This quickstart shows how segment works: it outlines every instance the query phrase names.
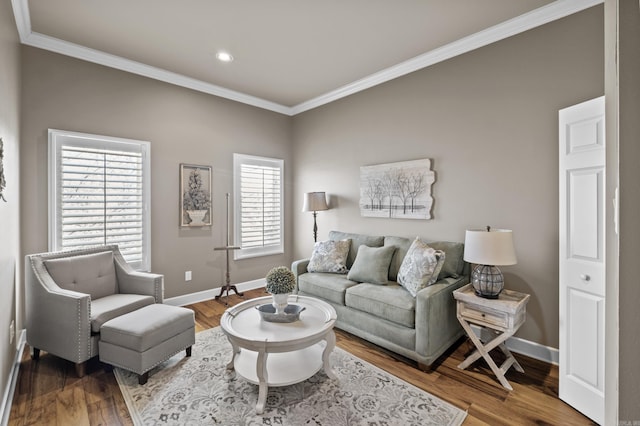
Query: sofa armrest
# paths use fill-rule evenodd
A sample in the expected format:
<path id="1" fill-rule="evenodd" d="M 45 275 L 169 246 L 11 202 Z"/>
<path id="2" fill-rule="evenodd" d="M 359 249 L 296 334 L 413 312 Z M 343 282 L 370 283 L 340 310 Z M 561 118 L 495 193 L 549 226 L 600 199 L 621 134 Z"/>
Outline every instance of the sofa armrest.
<path id="1" fill-rule="evenodd" d="M 118 273 L 118 284 L 120 293 L 131 294 L 149 295 L 154 297 L 156 303 L 163 303 L 164 297 L 164 276 L 160 274 L 156 274 L 140 272 L 131 272 L 127 273 Z"/>
<path id="2" fill-rule="evenodd" d="M 26 325 L 27 329 L 27 341 L 31 347 L 44 350 L 52 354 L 77 363 L 84 362 L 92 356 L 90 321 L 90 295 L 60 288 L 49 275 L 41 259 L 27 256 L 25 264 Z"/>
<path id="3" fill-rule="evenodd" d="M 156 274 L 136 271 L 125 261 L 119 251 L 114 251 L 114 258 L 119 290 L 120 293 L 129 294 L 149 295 L 154 297 L 156 303 L 163 303 L 164 297 L 164 276 L 160 274 Z"/>
<path id="4" fill-rule="evenodd" d="M 453 295 L 453 291 L 469 283 L 469 277 L 463 276 L 459 278 L 447 278 L 439 281 L 434 284 L 419 291 L 416 298 L 416 317 L 415 321 L 416 335 L 416 352 L 426 358 L 433 359 L 443 353 L 463 332 L 456 315 L 456 305 Z"/>
<path id="5" fill-rule="evenodd" d="M 296 289 L 295 291 L 297 294 L 298 290 L 298 279 L 299 275 L 306 273 L 307 273 L 307 267 L 310 261 L 310 257 L 306 259 L 297 260 L 293 262 L 292 263 L 291 269 L 295 277 L 296 283 Z"/>

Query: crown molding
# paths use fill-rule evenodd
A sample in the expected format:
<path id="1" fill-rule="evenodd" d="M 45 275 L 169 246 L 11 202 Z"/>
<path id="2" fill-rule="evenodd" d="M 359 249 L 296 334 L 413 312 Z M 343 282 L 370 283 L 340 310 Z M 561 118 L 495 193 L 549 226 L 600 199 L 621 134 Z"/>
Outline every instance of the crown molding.
<path id="1" fill-rule="evenodd" d="M 602 3 L 605 0 L 558 0 L 552 3 L 468 36 L 373 74 L 332 91 L 292 107 L 292 116 L 310 110 L 413 72 L 444 61 L 487 45 L 570 15 Z"/>
<path id="2" fill-rule="evenodd" d="M 114 55 L 35 32 L 31 30 L 28 0 L 12 0 L 15 18 L 21 42 L 24 44 L 83 60 L 128 72 L 209 94 L 290 116 L 291 108 L 269 101 L 179 74 Z"/>
<path id="3" fill-rule="evenodd" d="M 292 116 L 338 100 L 356 93 L 487 45 L 570 15 L 602 3 L 605 0 L 557 0 L 547 5 L 448 44 L 368 76 L 329 92 L 291 107 L 276 103 L 162 69 L 48 36 L 32 31 L 28 4 L 28 0 L 12 0 L 14 15 L 20 39 L 23 44 L 43 49 L 165 82 L 253 106 L 285 115 Z"/>
<path id="4" fill-rule="evenodd" d="M 11 0 L 12 6 L 14 12 L 14 16 L 20 40 L 23 44 L 31 32 L 31 26 L 29 9 L 27 0 Z"/>

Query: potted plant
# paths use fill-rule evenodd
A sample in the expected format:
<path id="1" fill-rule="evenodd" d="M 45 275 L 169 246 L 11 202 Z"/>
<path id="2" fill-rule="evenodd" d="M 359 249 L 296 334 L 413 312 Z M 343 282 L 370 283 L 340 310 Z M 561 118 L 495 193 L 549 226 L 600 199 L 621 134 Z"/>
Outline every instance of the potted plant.
<path id="1" fill-rule="evenodd" d="M 195 169 L 190 172 L 187 190 L 184 191 L 183 202 L 183 207 L 191 220 L 191 225 L 204 225 L 204 218 L 208 211 L 211 205 L 211 201 L 208 194 L 203 188 L 203 180 L 198 169 Z"/>
<path id="2" fill-rule="evenodd" d="M 295 276 L 291 270 L 285 266 L 278 266 L 269 271 L 266 277 L 266 288 L 267 292 L 271 293 L 273 298 L 273 305 L 276 309 L 276 313 L 283 313 L 288 303 L 287 301 L 289 295 L 295 288 Z"/>

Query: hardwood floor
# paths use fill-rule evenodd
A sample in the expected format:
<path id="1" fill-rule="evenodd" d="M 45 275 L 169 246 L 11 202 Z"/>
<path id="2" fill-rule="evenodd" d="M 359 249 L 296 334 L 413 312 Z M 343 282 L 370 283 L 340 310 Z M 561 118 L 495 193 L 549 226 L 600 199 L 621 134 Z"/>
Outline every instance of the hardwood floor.
<path id="1" fill-rule="evenodd" d="M 506 376 L 514 388 L 511 393 L 502 387 L 482 359 L 466 370 L 460 370 L 456 367 L 473 348 L 470 342 L 463 338 L 427 372 L 420 371 L 412 361 L 404 360 L 372 344 L 340 330 L 335 330 L 338 346 L 406 381 L 468 412 L 464 425 L 592 425 L 589 419 L 558 399 L 558 367 L 515 354 L 525 371 L 524 375 L 511 369 Z M 86 377 L 76 378 L 74 364 L 43 353 L 37 362 L 31 360 L 25 349 L 8 425 L 132 425 L 131 420 L 113 373 L 106 373 L 101 363 L 94 359 L 88 363 Z M 212 300 L 187 306 L 195 311 L 196 332 L 218 326 L 220 318 L 226 307 L 223 303 Z M 229 304 L 233 305 L 247 299 L 265 295 L 264 289 L 247 291 L 244 298 L 235 295 L 229 296 Z"/>

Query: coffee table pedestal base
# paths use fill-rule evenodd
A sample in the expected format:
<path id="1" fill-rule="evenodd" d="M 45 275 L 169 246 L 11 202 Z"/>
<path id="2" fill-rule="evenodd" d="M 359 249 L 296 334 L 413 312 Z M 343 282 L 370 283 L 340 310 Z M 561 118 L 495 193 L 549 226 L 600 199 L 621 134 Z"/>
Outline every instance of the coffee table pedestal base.
<path id="1" fill-rule="evenodd" d="M 331 379 L 337 379 L 328 362 L 328 357 L 333 348 L 329 348 L 327 342 L 323 341 L 308 347 L 293 351 L 277 353 L 256 352 L 245 349 L 240 349 L 226 368 L 232 369 L 247 381 L 259 386 L 259 394 L 256 409 L 257 414 L 263 413 L 269 386 L 274 387 L 285 386 L 301 382 L 313 376 L 324 367 L 325 374 Z"/>

